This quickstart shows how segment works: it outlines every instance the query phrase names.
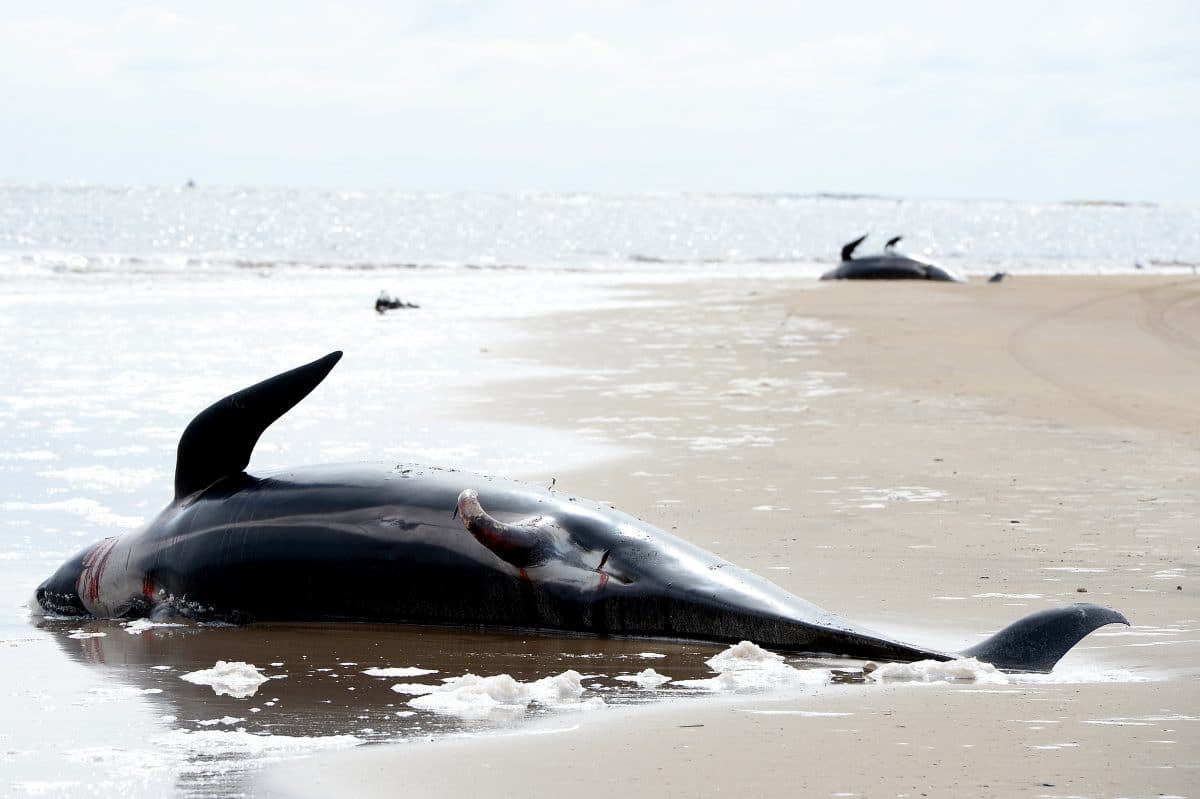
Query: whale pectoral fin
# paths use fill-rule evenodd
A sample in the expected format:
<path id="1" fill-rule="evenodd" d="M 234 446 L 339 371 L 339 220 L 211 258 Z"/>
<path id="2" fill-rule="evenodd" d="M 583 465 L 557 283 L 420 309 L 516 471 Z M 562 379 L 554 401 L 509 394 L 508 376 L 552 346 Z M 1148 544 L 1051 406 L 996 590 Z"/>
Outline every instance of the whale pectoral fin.
<path id="1" fill-rule="evenodd" d="M 310 363 L 280 374 L 230 395 L 209 406 L 194 418 L 182 434 L 178 445 L 175 478 L 175 500 L 205 488 L 224 477 L 238 474 L 248 465 L 253 448 L 264 430 L 308 395 L 328 374 L 343 354 L 338 350 Z"/>
<path id="2" fill-rule="evenodd" d="M 1045 610 L 1027 616 L 1009 625 L 981 643 L 962 652 L 963 656 L 972 657 L 991 664 L 1002 670 L 1049 673 L 1063 655 L 1083 638 L 1100 627 L 1114 623 L 1129 624 L 1128 620 L 1119 612 L 1093 604 L 1076 604 L 1070 606 Z"/>
<path id="3" fill-rule="evenodd" d="M 500 558 L 519 569 L 538 565 L 546 560 L 545 546 L 535 526 L 531 524 L 505 524 L 490 515 L 481 507 L 476 490 L 468 489 L 461 492 L 457 501 L 456 514 L 462 521 L 465 528 L 477 540 Z"/>

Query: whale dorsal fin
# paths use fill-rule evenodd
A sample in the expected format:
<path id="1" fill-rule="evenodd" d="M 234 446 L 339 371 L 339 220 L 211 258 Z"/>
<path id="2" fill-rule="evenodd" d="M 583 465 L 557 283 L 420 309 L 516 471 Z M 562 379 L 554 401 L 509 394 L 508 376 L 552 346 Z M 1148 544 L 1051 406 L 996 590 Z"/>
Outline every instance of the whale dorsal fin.
<path id="1" fill-rule="evenodd" d="M 842 261 L 849 261 L 853 259 L 853 252 L 857 247 L 870 234 L 864 234 L 864 235 L 844 245 L 841 251 L 841 257 Z"/>
<path id="2" fill-rule="evenodd" d="M 205 409 L 190 422 L 179 440 L 175 478 L 175 499 L 179 499 L 209 486 L 221 478 L 240 473 L 248 464 L 255 444 L 265 429 L 309 394 L 327 375 L 343 355 L 339 350 L 310 363 L 282 373 L 223 398 Z"/>

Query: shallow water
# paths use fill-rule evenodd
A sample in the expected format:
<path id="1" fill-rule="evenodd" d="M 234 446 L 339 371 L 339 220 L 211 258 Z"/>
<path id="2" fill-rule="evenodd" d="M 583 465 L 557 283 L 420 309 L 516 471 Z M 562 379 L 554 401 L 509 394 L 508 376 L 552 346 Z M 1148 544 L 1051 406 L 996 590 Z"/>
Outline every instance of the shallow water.
<path id="1" fill-rule="evenodd" d="M 958 690 L 1027 692 L 1041 685 L 1142 681 L 1152 677 L 1090 666 L 1061 669 L 1053 675 L 1004 675 L 973 661 L 885 666 L 867 676 L 862 662 L 819 658 L 780 658 L 748 644 L 728 647 L 665 640 L 605 639 L 516 631 L 366 624 L 256 624 L 243 627 L 97 620 L 34 619 L 21 637 L 7 638 L 2 645 L 28 668 L 6 674 L 8 688 L 0 704 L 5 720 L 7 786 L 19 794 L 50 795 L 88 793 L 131 796 L 242 794 L 258 769 L 290 758 L 362 745 L 523 730 L 563 729 L 607 708 L 715 695 L 808 695 L 833 684 L 859 684 L 864 692 L 884 683 L 966 682 Z M 192 679 L 224 661 L 260 675 L 240 688 Z M 479 674 L 484 691 L 452 691 Z M 525 691 L 538 681 L 558 683 L 550 693 Z M 427 702 L 433 691 L 444 701 Z M 554 725 L 527 726 L 540 719 Z"/>
<path id="2" fill-rule="evenodd" d="M 8 673 L 3 711 L 7 754 L 6 781 L 10 789 L 27 793 L 77 793 L 82 789 L 108 795 L 221 795 L 238 791 L 246 772 L 286 757 L 369 743 L 502 730 L 547 713 L 587 713 L 585 702 L 498 706 L 455 715 L 411 708 L 412 694 L 393 692 L 392 685 L 416 683 L 437 686 L 442 679 L 468 674 L 505 675 L 525 683 L 571 670 L 584 674 L 585 698 L 612 703 L 637 703 L 683 688 L 648 690 L 615 678 L 651 667 L 681 680 L 710 675 L 704 661 L 719 648 L 671 642 L 596 639 L 404 626 L 341 624 L 158 627 L 132 632 L 115 621 L 47 621 L 4 641 L 6 659 L 18 658 L 37 672 Z M 212 667 L 219 661 L 253 663 L 269 678 L 252 695 L 240 698 L 183 680 L 183 675 Z M 432 671 L 427 675 L 383 678 L 365 673 L 371 669 L 403 667 Z M 37 786 L 52 773 L 55 786 Z"/>

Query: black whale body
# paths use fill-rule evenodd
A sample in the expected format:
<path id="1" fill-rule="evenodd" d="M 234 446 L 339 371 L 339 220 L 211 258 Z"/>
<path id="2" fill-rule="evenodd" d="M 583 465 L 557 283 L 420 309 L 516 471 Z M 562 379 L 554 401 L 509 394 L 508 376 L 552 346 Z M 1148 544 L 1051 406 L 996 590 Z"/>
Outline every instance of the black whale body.
<path id="1" fill-rule="evenodd" d="M 965 278 L 944 267 L 930 261 L 896 252 L 892 249 L 901 237 L 894 237 L 881 254 L 854 258 L 853 251 L 865 239 L 865 235 L 843 246 L 840 266 L 823 273 L 821 280 L 845 279 L 850 280 L 902 280 L 907 279 L 955 282 L 966 282 Z"/>
<path id="2" fill-rule="evenodd" d="M 861 628 L 675 536 L 610 507 L 537 486 L 454 470 L 418 465 L 362 465 L 307 467 L 255 478 L 243 472 L 260 432 L 316 387 L 341 356 L 335 353 L 225 398 L 198 415 L 181 438 L 176 474 L 176 499 L 142 530 L 95 544 L 66 563 L 37 589 L 38 603 L 49 612 L 115 618 L 166 614 L 237 622 L 306 620 L 423 623 L 537 628 L 596 634 L 734 642 L 747 639 L 774 649 L 891 660 L 950 659 L 957 655 L 902 643 Z M 1127 621 L 1119 613 L 1094 605 L 1075 605 L 1032 614 L 965 652 L 1004 669 L 1046 671 L 1081 638 L 1102 624 Z"/>

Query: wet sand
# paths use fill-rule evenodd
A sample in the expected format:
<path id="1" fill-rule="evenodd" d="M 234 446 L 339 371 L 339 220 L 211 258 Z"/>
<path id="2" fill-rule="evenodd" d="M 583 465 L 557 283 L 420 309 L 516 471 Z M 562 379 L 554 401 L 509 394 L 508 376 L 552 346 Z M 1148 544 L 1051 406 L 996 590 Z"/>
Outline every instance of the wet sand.
<path id="1" fill-rule="evenodd" d="M 497 385 L 459 411 L 475 417 L 545 425 L 629 447 L 629 458 L 556 477 L 560 488 L 611 502 L 765 575 L 801 596 L 883 631 L 934 646 L 959 648 L 1039 607 L 1089 600 L 1125 611 L 1134 627 L 1103 629 L 1066 656 L 1052 680 L 1001 685 L 846 685 L 783 694 L 701 699 L 554 717 L 542 723 L 558 734 L 495 736 L 362 748 L 273 767 L 261 775 L 253 790 L 273 795 L 448 796 L 634 795 L 1091 796 L 1192 796 L 1200 779 L 1200 607 L 1196 599 L 1200 536 L 1200 285 L 1196 278 L 1138 277 L 1018 277 L 997 285 L 823 284 L 804 287 L 728 281 L 639 289 L 647 301 L 637 307 L 534 320 L 518 351 L 537 362 L 570 369 L 569 375 Z"/>

